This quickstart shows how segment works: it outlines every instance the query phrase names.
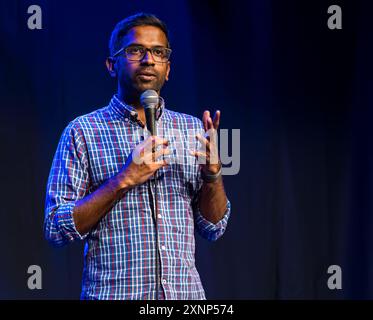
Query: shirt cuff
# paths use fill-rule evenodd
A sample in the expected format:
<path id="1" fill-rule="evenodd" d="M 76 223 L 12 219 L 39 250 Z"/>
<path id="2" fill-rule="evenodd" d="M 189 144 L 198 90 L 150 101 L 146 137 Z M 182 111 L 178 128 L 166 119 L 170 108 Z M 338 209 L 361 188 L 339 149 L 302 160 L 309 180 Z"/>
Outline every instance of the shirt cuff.
<path id="1" fill-rule="evenodd" d="M 223 217 L 216 223 L 213 223 L 205 218 L 198 209 L 196 215 L 196 220 L 197 230 L 201 235 L 202 236 L 208 240 L 213 241 L 214 241 L 221 237 L 224 233 L 227 226 L 228 220 L 230 216 L 231 208 L 231 204 L 229 200 L 228 199 L 226 207 L 226 210 Z"/>
<path id="2" fill-rule="evenodd" d="M 88 232 L 84 234 L 80 234 L 77 229 L 73 217 L 73 210 L 75 206 L 76 202 L 68 202 L 61 205 L 54 216 L 54 224 L 60 231 L 60 232 L 65 239 L 70 242 L 77 240 L 84 240 L 88 236 Z"/>

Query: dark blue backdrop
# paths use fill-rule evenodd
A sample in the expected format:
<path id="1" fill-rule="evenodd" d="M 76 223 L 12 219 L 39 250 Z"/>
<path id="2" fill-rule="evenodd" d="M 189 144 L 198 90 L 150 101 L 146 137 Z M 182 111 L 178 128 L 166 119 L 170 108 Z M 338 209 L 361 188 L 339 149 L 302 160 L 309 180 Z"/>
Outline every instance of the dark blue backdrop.
<path id="1" fill-rule="evenodd" d="M 369 2 L 269 0 L 227 1 L 93 1 L 0 0 L 0 72 L 1 228 L 0 299 L 79 298 L 83 256 L 81 242 L 59 249 L 50 247 L 43 238 L 42 227 L 46 181 L 59 137 L 67 123 L 75 117 L 106 105 L 116 89 L 116 82 L 108 76 L 104 66 L 109 36 L 115 24 L 124 17 L 139 11 L 153 12 L 166 22 L 171 30 L 171 41 L 173 49 L 171 77 L 162 93 L 168 108 L 201 117 L 204 108 L 222 110 L 221 128 L 241 129 L 241 169 L 238 175 L 225 177 L 226 191 L 232 203 L 232 215 L 225 236 L 216 243 L 209 243 L 197 236 L 197 263 L 208 298 L 252 299 L 319 298 L 373 298 L 372 167 L 371 127 L 372 111 L 372 31 Z M 32 4 L 39 4 L 43 11 L 43 30 L 27 29 L 27 7 Z M 343 272 L 343 290 L 330 291 L 327 286 L 327 267 L 340 264 Z M 343 30 L 327 29 L 327 7 L 339 3 L 343 11 Z M 33 264 L 39 265 L 43 272 L 42 290 L 28 290 L 27 285 L 27 267 Z"/>

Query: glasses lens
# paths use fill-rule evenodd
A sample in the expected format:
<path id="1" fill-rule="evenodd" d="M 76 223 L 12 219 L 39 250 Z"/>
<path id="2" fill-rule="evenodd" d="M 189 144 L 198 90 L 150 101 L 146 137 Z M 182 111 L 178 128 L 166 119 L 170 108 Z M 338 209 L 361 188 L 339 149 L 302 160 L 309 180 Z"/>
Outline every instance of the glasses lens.
<path id="1" fill-rule="evenodd" d="M 143 59 L 147 50 L 147 49 L 141 46 L 130 46 L 125 49 L 125 53 L 128 60 L 135 61 L 139 61 Z M 155 62 L 167 62 L 170 56 L 171 50 L 167 48 L 161 47 L 155 47 L 151 49 L 148 50 L 150 51 Z"/>
<path id="2" fill-rule="evenodd" d="M 125 51 L 127 59 L 131 60 L 138 61 L 142 59 L 144 55 L 146 50 L 143 47 L 139 46 L 130 46 L 125 49 Z"/>
<path id="3" fill-rule="evenodd" d="M 169 49 L 162 47 L 157 47 L 152 49 L 152 53 L 153 57 L 156 62 L 167 62 L 169 58 Z"/>

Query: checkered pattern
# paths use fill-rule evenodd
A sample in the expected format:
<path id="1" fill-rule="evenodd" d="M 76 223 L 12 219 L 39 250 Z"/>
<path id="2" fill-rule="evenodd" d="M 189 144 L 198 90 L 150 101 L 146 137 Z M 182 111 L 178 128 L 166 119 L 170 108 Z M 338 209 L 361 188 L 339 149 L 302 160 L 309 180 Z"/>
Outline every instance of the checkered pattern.
<path id="1" fill-rule="evenodd" d="M 114 96 L 109 105 L 86 115 L 77 118 L 68 124 L 62 135 L 52 164 L 47 188 L 44 229 L 46 238 L 57 247 L 76 240 L 85 240 L 84 266 L 81 299 L 155 299 L 156 278 L 155 273 L 155 225 L 152 218 L 151 203 L 149 198 L 148 183 L 137 186 L 126 193 L 88 234 L 80 234 L 76 229 L 72 215 L 76 201 L 92 192 L 121 169 L 133 148 L 147 137 L 146 131 L 141 127 L 136 119 L 137 113 Z M 171 165 L 158 171 L 158 224 L 161 283 L 161 292 L 160 299 L 206 299 L 200 278 L 195 266 L 195 243 L 194 232 L 195 228 L 203 237 L 211 241 L 218 239 L 225 231 L 230 213 L 230 202 L 228 201 L 225 215 L 218 223 L 214 224 L 206 220 L 198 210 L 198 193 L 202 184 L 199 167 L 194 157 L 187 151 L 198 149 L 198 143 L 194 135 L 204 132 L 202 123 L 198 118 L 167 110 L 162 99 L 162 104 L 158 111 L 157 129 L 158 135 L 170 141 L 170 148 L 173 152 L 169 159 Z"/>

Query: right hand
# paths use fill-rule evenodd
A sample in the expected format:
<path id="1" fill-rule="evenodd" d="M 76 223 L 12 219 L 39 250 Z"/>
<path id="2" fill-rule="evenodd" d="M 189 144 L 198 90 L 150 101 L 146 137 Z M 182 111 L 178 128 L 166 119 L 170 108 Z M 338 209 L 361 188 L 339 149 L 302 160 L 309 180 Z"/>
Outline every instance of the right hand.
<path id="1" fill-rule="evenodd" d="M 133 149 L 124 166 L 117 175 L 118 182 L 121 189 L 130 189 L 145 182 L 159 169 L 168 165 L 167 161 L 163 159 L 159 160 L 162 156 L 171 154 L 171 151 L 167 148 L 168 144 L 168 140 L 155 136 L 149 136 L 149 137 Z M 158 145 L 164 147 L 158 150 L 157 149 Z"/>

